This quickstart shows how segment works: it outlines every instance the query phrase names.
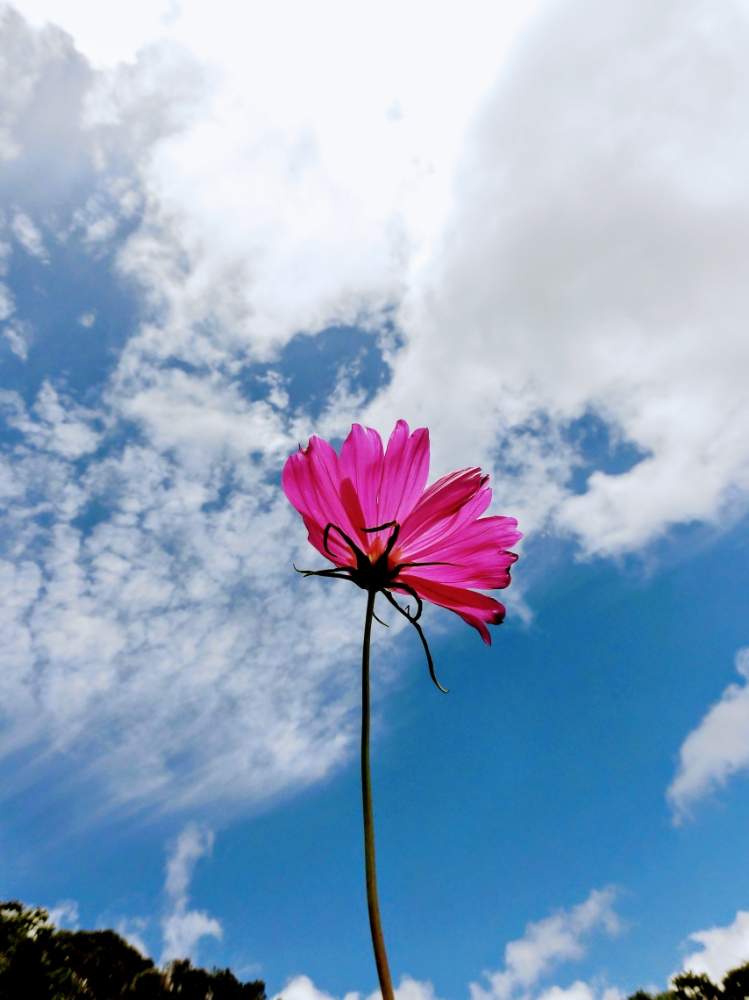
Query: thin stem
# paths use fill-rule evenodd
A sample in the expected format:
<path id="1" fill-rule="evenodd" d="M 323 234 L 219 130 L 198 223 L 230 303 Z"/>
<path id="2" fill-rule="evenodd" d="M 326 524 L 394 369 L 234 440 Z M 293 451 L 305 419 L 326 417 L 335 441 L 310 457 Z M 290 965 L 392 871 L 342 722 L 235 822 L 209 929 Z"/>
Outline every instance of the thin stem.
<path id="1" fill-rule="evenodd" d="M 376 591 L 370 590 L 368 594 L 362 653 L 362 716 L 361 739 L 361 770 L 364 834 L 364 846 L 367 900 L 372 942 L 377 971 L 383 1000 L 395 1000 L 380 919 L 376 877 L 375 843 L 371 783 L 369 743 L 370 727 L 370 684 L 369 679 L 370 643 Z"/>

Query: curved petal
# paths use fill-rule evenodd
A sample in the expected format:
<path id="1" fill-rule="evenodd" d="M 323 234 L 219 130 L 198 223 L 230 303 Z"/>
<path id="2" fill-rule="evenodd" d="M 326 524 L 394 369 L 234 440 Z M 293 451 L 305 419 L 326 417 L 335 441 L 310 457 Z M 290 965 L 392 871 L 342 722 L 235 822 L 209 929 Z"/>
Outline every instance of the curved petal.
<path id="1" fill-rule="evenodd" d="M 455 472 L 443 477 L 426 490 L 402 525 L 400 537 L 400 546 L 402 550 L 409 551 L 415 539 L 423 540 L 439 537 L 442 530 L 442 523 L 451 518 L 475 496 L 481 491 L 488 477 L 484 476 L 479 468 L 470 468 Z M 485 503 L 489 503 L 490 494 Z"/>
<path id="2" fill-rule="evenodd" d="M 353 556 L 350 549 L 337 532 L 330 532 L 329 547 L 333 555 L 326 551 L 322 543 L 323 532 L 327 524 L 332 523 L 348 534 L 354 541 L 358 541 L 358 535 L 346 504 L 342 501 L 340 493 L 340 475 L 337 455 L 330 444 L 317 436 L 312 436 L 307 446 L 289 457 L 286 462 L 282 474 L 282 485 L 288 499 L 303 517 L 308 530 L 310 541 L 325 557 L 338 564 L 352 565 Z"/>
<path id="3" fill-rule="evenodd" d="M 444 583 L 474 589 L 484 590 L 505 589 L 511 582 L 510 569 L 519 557 L 514 553 L 503 551 L 488 551 L 484 553 L 473 554 L 472 558 L 448 564 L 426 565 L 404 569 L 396 580 L 405 573 L 417 573 L 422 578 L 432 582 Z"/>
<path id="4" fill-rule="evenodd" d="M 403 522 L 411 512 L 424 492 L 429 470 L 430 451 L 428 429 L 420 428 L 409 435 L 409 426 L 405 420 L 398 420 L 389 440 L 384 458 L 383 473 L 379 496 L 378 513 L 378 524 L 393 521 Z"/>
<path id="5" fill-rule="evenodd" d="M 466 524 L 466 518 L 461 516 L 465 512 L 461 511 L 455 515 L 453 523 L 445 527 L 439 532 L 430 532 L 429 538 L 417 538 L 408 548 L 408 555 L 400 561 L 428 561 L 461 562 L 470 561 L 474 555 L 480 556 L 482 552 L 495 552 L 508 549 L 522 537 L 522 533 L 517 530 L 517 519 L 510 517 L 496 515 L 475 519 Z"/>
<path id="6" fill-rule="evenodd" d="M 353 495 L 357 498 L 357 517 L 359 510 L 363 518 L 363 523 L 356 525 L 357 529 L 374 526 L 380 523 L 378 511 L 378 499 L 383 476 L 384 453 L 381 439 L 377 431 L 354 424 L 341 449 L 340 462 L 341 481 L 349 480 L 350 485 L 347 489 L 349 501 Z M 353 510 L 354 505 L 349 502 L 348 506 Z"/>
<path id="7" fill-rule="evenodd" d="M 506 611 L 504 605 L 492 598 L 471 590 L 429 580 L 419 576 L 403 573 L 399 578 L 413 588 L 420 597 L 454 612 L 470 625 L 478 630 L 485 644 L 491 645 L 491 637 L 486 624 L 499 625 L 504 619 Z M 396 584 L 393 589 L 398 589 Z"/>

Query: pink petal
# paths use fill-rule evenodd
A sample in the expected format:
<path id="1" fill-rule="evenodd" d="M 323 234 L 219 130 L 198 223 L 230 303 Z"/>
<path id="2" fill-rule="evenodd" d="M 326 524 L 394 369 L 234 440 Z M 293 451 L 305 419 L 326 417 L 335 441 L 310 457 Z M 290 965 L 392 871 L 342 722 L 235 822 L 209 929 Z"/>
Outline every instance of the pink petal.
<path id="1" fill-rule="evenodd" d="M 471 590 L 432 581 L 419 576 L 403 573 L 399 577 L 419 594 L 424 599 L 455 612 L 469 624 L 478 630 L 484 642 L 491 645 L 491 637 L 485 624 L 500 624 L 505 618 L 505 607 L 499 602 L 485 595 Z"/>
<path id="2" fill-rule="evenodd" d="M 340 496 L 338 457 L 329 443 L 314 435 L 310 440 L 307 447 L 290 456 L 285 463 L 282 475 L 282 485 L 289 500 L 304 518 L 311 542 L 325 557 L 338 564 L 352 564 L 353 557 L 350 549 L 337 532 L 331 531 L 329 538 L 329 546 L 334 557 L 322 545 L 323 531 L 328 523 L 336 524 L 356 542 L 358 533 Z"/>
<path id="3" fill-rule="evenodd" d="M 377 431 L 354 424 L 341 449 L 340 462 L 341 481 L 349 480 L 350 485 L 347 490 L 349 498 L 354 495 L 358 500 L 357 511 L 354 516 L 362 516 L 363 520 L 357 525 L 358 529 L 375 526 L 380 523 L 378 511 L 378 500 L 383 474 L 383 449 L 381 439 Z"/>
<path id="4" fill-rule="evenodd" d="M 402 524 L 423 493 L 428 476 L 430 455 L 428 430 L 424 428 L 417 429 L 409 437 L 409 427 L 406 421 L 398 420 L 389 440 L 385 454 L 382 480 L 379 498 L 379 524 L 395 520 Z"/>
<path id="5" fill-rule="evenodd" d="M 404 573 L 412 572 L 429 581 L 485 590 L 504 589 L 511 583 L 510 568 L 517 560 L 517 555 L 509 552 L 488 552 L 481 559 L 477 554 L 469 561 L 447 565 L 420 566 L 403 570 L 399 577 Z"/>
<path id="6" fill-rule="evenodd" d="M 440 533 L 432 531 L 426 540 L 416 539 L 405 549 L 401 561 L 432 561 L 436 560 L 448 562 L 464 561 L 470 558 L 473 552 L 505 550 L 509 548 L 523 536 L 517 529 L 517 522 L 514 518 L 496 515 L 477 519 L 469 523 L 461 523 L 459 517 L 463 512 L 455 516 L 454 523 L 445 526 Z"/>
<path id="7" fill-rule="evenodd" d="M 439 525 L 453 516 L 481 490 L 488 477 L 482 475 L 477 467 L 458 471 L 443 477 L 426 490 L 402 525 L 399 543 L 402 550 L 408 550 L 414 539 L 419 538 L 423 540 L 432 528 L 437 537 L 440 532 Z"/>

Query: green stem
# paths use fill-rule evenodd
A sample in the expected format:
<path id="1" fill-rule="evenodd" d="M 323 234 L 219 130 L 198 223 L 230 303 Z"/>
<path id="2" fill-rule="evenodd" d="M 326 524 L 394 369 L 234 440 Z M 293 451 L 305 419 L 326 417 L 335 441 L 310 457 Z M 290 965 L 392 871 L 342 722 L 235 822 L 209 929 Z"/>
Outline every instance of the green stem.
<path id="1" fill-rule="evenodd" d="M 380 918 L 376 878 L 375 843 L 370 768 L 369 740 L 370 728 L 370 685 L 369 680 L 370 642 L 376 591 L 369 591 L 366 612 L 362 656 L 362 716 L 361 739 L 361 773 L 364 831 L 364 846 L 367 900 L 372 942 L 377 971 L 383 1000 L 395 1000 Z"/>

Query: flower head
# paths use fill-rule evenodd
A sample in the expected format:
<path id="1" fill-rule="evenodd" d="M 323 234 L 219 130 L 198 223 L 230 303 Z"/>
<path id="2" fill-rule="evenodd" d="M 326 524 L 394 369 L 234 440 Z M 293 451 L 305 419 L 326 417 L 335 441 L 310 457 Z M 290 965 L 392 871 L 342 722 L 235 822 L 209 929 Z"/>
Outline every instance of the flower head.
<path id="1" fill-rule="evenodd" d="M 407 422 L 398 420 L 385 450 L 377 431 L 354 424 L 338 455 L 329 443 L 315 435 L 285 462 L 282 479 L 284 492 L 303 518 L 311 543 L 335 568 L 305 573 L 348 579 L 366 590 L 381 591 L 413 624 L 419 620 L 423 600 L 448 608 L 478 630 L 486 644 L 492 643 L 487 624 L 500 624 L 506 615 L 504 605 L 479 591 L 505 588 L 510 584 L 510 567 L 518 557 L 508 548 L 522 537 L 514 517 L 482 516 L 492 499 L 487 477 L 476 467 L 455 471 L 426 487 L 429 468 L 429 436 L 426 427 L 410 433 Z M 391 594 L 409 595 L 417 604 L 416 613 L 405 612 Z"/>

